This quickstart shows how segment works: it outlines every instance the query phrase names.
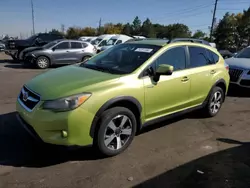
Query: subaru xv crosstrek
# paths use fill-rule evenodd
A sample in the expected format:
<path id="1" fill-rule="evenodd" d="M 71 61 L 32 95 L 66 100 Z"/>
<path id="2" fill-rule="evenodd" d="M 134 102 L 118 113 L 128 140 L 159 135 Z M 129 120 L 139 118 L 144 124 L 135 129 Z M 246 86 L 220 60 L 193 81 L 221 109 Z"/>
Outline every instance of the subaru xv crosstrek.
<path id="1" fill-rule="evenodd" d="M 74 145 L 82 146 L 93 145 L 103 154 L 107 156 L 117 155 L 126 149 L 131 143 L 135 135 L 143 128 L 169 117 L 199 109 L 205 115 L 212 117 L 218 113 L 224 101 L 228 89 L 229 81 L 228 67 L 224 60 L 217 50 L 207 45 L 198 43 L 164 40 L 147 40 L 133 41 L 118 45 L 106 50 L 84 62 L 52 70 L 35 77 L 24 85 L 18 97 L 16 105 L 18 114 L 17 116 L 21 123 L 32 135 L 46 143 L 69 146 Z"/>

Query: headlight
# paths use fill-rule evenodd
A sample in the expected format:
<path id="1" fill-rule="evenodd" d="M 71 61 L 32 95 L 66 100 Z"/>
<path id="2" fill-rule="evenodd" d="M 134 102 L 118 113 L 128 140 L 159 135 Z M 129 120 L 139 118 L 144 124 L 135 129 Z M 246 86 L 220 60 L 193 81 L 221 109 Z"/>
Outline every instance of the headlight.
<path id="1" fill-rule="evenodd" d="M 90 93 L 82 93 L 84 94 L 80 94 L 59 99 L 47 101 L 44 102 L 42 108 L 45 109 L 56 111 L 67 111 L 72 110 L 78 107 L 86 101 L 91 95 Z"/>

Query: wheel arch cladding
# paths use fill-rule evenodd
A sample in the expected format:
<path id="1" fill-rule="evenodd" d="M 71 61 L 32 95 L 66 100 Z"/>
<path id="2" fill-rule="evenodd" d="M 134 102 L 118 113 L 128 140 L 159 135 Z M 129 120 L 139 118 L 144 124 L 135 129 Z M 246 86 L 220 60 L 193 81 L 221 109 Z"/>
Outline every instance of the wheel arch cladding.
<path id="1" fill-rule="evenodd" d="M 208 100 L 213 90 L 213 88 L 218 87 L 220 87 L 224 92 L 224 96 L 225 94 L 223 101 L 224 102 L 226 95 L 226 81 L 224 79 L 220 79 L 216 81 L 216 82 L 212 87 L 210 91 L 206 101 Z"/>
<path id="2" fill-rule="evenodd" d="M 129 96 L 122 96 L 118 97 L 111 99 L 104 104 L 97 112 L 92 122 L 90 130 L 90 135 L 93 139 L 94 138 L 96 131 L 97 129 L 98 131 L 99 126 L 98 122 L 101 115 L 104 111 L 113 107 L 117 107 L 118 106 L 127 108 L 133 112 L 135 116 L 137 123 L 137 130 L 138 132 L 141 128 L 141 113 L 142 107 L 140 103 L 136 98 Z"/>

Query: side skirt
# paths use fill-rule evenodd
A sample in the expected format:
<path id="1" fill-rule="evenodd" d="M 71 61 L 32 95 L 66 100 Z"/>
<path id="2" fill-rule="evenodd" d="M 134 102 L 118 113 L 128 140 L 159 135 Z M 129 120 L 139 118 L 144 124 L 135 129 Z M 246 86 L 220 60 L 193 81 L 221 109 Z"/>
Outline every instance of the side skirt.
<path id="1" fill-rule="evenodd" d="M 154 119 L 146 122 L 142 125 L 142 129 L 148 126 L 162 122 L 167 120 L 172 119 L 179 116 L 195 111 L 203 108 L 206 106 L 207 102 L 204 102 L 204 103 L 198 106 L 194 107 L 178 112 L 168 115 Z"/>

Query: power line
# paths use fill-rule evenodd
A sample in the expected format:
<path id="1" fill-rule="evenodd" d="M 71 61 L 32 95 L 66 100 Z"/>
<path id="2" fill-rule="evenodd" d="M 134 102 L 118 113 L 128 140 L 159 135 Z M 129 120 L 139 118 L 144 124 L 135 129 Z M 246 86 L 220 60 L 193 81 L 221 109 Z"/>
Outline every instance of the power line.
<path id="1" fill-rule="evenodd" d="M 213 14 L 211 27 L 210 32 L 210 42 L 212 38 L 212 34 L 214 25 L 215 17 L 217 6 L 218 0 L 215 0 L 215 2 Z"/>

